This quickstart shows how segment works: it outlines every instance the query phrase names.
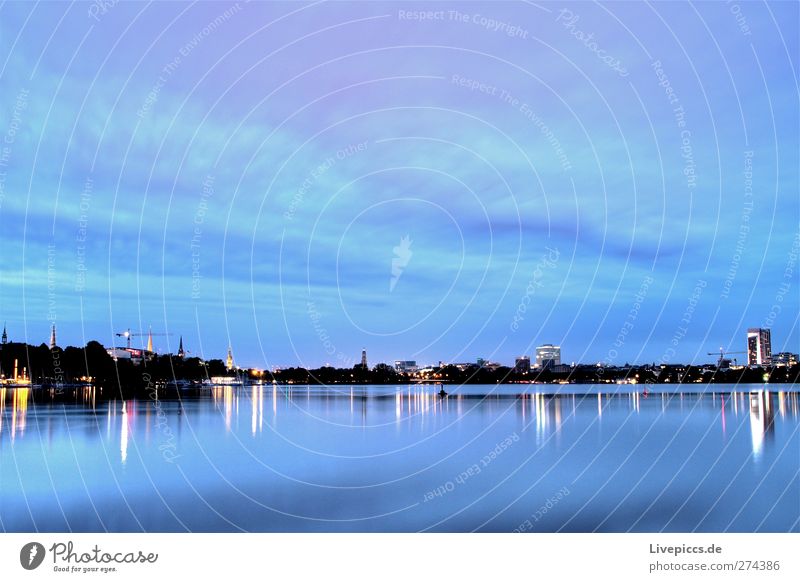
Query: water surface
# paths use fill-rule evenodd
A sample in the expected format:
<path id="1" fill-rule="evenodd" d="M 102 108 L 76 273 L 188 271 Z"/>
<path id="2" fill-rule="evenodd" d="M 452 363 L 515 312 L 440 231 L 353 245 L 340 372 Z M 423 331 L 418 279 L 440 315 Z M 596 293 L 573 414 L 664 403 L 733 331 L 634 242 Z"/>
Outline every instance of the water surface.
<path id="1" fill-rule="evenodd" d="M 800 511 L 800 405 L 797 385 L 736 385 L 659 386 L 647 395 L 640 386 L 520 385 L 446 387 L 450 394 L 442 399 L 434 386 L 266 386 L 220 387 L 185 393 L 180 399 L 107 400 L 95 389 L 82 389 L 52 399 L 47 391 L 0 389 L 0 528 L 6 531 L 681 531 L 798 531 Z"/>

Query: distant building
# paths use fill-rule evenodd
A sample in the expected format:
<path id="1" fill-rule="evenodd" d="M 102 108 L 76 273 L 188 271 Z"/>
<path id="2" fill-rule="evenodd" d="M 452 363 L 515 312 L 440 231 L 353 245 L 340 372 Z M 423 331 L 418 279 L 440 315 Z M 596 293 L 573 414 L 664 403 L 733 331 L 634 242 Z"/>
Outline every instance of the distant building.
<path id="1" fill-rule="evenodd" d="M 232 348 L 229 344 L 228 352 L 227 353 L 226 366 L 227 370 L 231 371 L 234 367 L 234 361 L 232 352 Z"/>
<path id="2" fill-rule="evenodd" d="M 412 360 L 407 361 L 403 361 L 397 360 L 395 363 L 395 370 L 399 373 L 403 373 L 410 374 L 418 372 L 418 366 L 416 361 Z"/>
<path id="3" fill-rule="evenodd" d="M 793 366 L 797 364 L 799 359 L 798 354 L 787 352 L 781 352 L 772 356 L 772 364 L 780 366 Z"/>
<path id="4" fill-rule="evenodd" d="M 455 363 L 445 364 L 447 365 L 456 367 L 460 371 L 464 371 L 472 369 L 476 369 L 478 366 L 477 364 L 469 362 L 463 362 L 459 363 Z"/>
<path id="5" fill-rule="evenodd" d="M 133 348 L 109 348 L 105 351 L 115 360 L 133 360 L 133 354 L 130 352 L 138 351 L 142 350 L 136 350 Z"/>
<path id="6" fill-rule="evenodd" d="M 527 356 L 522 356 L 515 359 L 514 371 L 519 374 L 529 374 L 531 367 L 530 362 L 530 358 Z"/>
<path id="7" fill-rule="evenodd" d="M 561 364 L 561 350 L 560 346 L 555 346 L 551 344 L 545 344 L 536 348 L 535 363 L 536 367 L 540 369 L 544 369 L 562 365 Z"/>
<path id="8" fill-rule="evenodd" d="M 128 347 L 114 347 L 112 348 L 107 348 L 106 351 L 115 361 L 120 360 L 130 360 L 134 365 L 138 365 L 145 361 L 152 361 L 154 354 L 143 349 Z"/>
<path id="9" fill-rule="evenodd" d="M 8 342 L 8 338 L 6 329 L 6 325 L 4 322 L 4 326 L 2 336 L 2 345 L 6 345 Z"/>
<path id="10" fill-rule="evenodd" d="M 57 347 L 56 334 L 56 328 L 55 324 L 53 324 L 51 329 L 50 344 L 50 349 L 53 350 Z"/>
<path id="11" fill-rule="evenodd" d="M 771 362 L 771 334 L 770 329 L 760 328 L 749 328 L 747 334 L 748 365 L 753 366 L 758 366 L 769 365 Z"/>
<path id="12" fill-rule="evenodd" d="M 179 348 L 177 354 L 178 357 L 182 359 L 185 357 L 185 352 L 183 346 L 182 340 L 182 336 L 181 335 L 179 342 Z"/>
<path id="13" fill-rule="evenodd" d="M 366 350 L 362 348 L 361 363 L 362 368 L 366 370 L 368 367 Z"/>

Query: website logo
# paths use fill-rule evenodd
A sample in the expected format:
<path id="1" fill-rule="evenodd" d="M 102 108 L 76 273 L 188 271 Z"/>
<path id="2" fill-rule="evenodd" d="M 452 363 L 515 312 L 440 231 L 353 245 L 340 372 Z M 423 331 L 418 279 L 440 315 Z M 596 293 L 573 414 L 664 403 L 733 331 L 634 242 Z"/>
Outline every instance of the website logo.
<path id="1" fill-rule="evenodd" d="M 391 269 L 391 275 L 389 289 L 392 293 L 404 270 L 408 265 L 413 254 L 411 250 L 412 241 L 407 234 L 405 237 L 401 237 L 399 245 L 393 248 L 394 257 L 392 258 Z"/>
<path id="2" fill-rule="evenodd" d="M 33 570 L 39 567 L 44 560 L 46 553 L 44 546 L 37 542 L 30 542 L 23 546 L 20 552 L 20 562 L 23 568 L 27 570 Z"/>

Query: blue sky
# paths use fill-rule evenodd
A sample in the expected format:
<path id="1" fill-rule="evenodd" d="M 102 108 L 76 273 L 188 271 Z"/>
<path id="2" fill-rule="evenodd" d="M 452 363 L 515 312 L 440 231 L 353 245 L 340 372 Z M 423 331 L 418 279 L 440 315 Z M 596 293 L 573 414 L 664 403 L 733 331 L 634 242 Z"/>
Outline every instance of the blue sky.
<path id="1" fill-rule="evenodd" d="M 114 343 L 114 332 L 129 328 L 174 334 L 155 338 L 159 351 L 176 351 L 178 335 L 197 356 L 223 357 L 229 341 L 239 364 L 260 367 L 356 363 L 364 346 L 371 360 L 466 361 L 484 357 L 507 363 L 541 343 L 560 343 L 565 362 L 713 361 L 704 352 L 744 349 L 746 327 L 769 326 L 775 351 L 799 349 L 797 247 L 800 210 L 798 191 L 798 5 L 794 3 L 419 3 L 121 3 L 107 6 L 67 3 L 6 3 L 0 6 L 0 237 L 0 315 L 14 340 L 45 341 L 55 319 L 61 344 Z"/>

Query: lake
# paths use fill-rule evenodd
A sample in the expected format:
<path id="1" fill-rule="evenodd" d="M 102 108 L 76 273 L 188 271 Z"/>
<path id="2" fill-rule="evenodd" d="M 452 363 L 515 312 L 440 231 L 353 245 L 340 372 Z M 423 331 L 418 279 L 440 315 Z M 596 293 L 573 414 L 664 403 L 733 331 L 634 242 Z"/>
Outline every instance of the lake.
<path id="1" fill-rule="evenodd" d="M 0 529 L 13 532 L 260 531 L 616 532 L 625 531 L 800 531 L 800 402 L 797 385 L 656 385 L 651 393 L 630 385 L 554 385 L 446 386 L 449 395 L 440 397 L 435 386 L 267 386 L 219 387 L 189 391 L 179 399 L 111 400 L 98 389 L 81 388 L 56 396 L 48 390 L 0 388 Z"/>

